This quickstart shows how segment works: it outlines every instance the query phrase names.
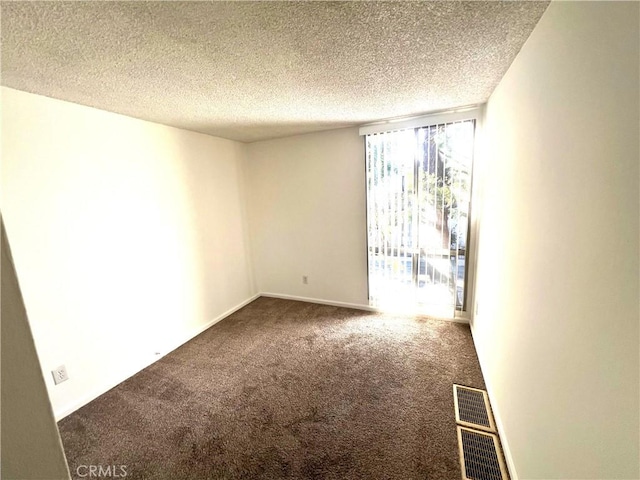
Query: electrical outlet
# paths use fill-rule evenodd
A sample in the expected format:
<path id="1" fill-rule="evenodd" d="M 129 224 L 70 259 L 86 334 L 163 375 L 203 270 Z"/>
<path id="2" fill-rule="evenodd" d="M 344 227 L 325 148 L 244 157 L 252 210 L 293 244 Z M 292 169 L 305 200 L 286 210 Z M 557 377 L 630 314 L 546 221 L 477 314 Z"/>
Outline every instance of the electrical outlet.
<path id="1" fill-rule="evenodd" d="M 478 315 L 479 311 L 479 302 L 476 302 L 475 307 L 475 315 Z"/>
<path id="2" fill-rule="evenodd" d="M 61 365 L 53 370 L 52 371 L 53 378 L 56 385 L 68 380 L 68 374 L 65 366 Z"/>
<path id="3" fill-rule="evenodd" d="M 308 285 L 308 276 L 304 275 L 303 277 L 302 275 L 302 283 L 306 285 L 307 283 Z"/>

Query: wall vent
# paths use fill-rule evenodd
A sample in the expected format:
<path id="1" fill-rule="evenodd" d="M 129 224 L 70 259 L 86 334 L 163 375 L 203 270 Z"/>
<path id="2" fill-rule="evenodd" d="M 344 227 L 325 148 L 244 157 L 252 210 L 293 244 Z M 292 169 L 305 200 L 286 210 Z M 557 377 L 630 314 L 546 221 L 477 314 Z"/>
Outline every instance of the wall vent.
<path id="1" fill-rule="evenodd" d="M 456 422 L 460 425 L 489 432 L 496 432 L 495 424 L 490 407 L 487 392 L 482 390 L 455 384 L 453 385 L 454 395 Z"/>
<path id="2" fill-rule="evenodd" d="M 460 461 L 463 480 L 508 480 L 508 475 L 502 458 L 502 454 L 497 436 L 493 434 L 478 431 L 458 426 L 457 430 L 460 453 Z"/>

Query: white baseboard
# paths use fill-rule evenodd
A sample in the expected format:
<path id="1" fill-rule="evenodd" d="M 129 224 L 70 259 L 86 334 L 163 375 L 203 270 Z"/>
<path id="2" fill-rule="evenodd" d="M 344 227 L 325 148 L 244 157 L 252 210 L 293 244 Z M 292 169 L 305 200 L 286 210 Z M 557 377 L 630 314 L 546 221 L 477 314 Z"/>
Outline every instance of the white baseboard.
<path id="1" fill-rule="evenodd" d="M 259 296 L 304 302 L 318 304 L 362 310 L 377 312 L 379 311 L 377 308 L 366 305 L 321 299 L 283 294 L 265 292 L 261 292 Z"/>
<path id="2" fill-rule="evenodd" d="M 181 341 L 173 344 L 163 352 L 161 352 L 160 358 L 175 350 L 209 328 L 242 308 L 260 297 L 260 294 L 256 294 L 224 312 L 207 323 L 194 329 L 186 335 L 185 335 Z"/>
<path id="3" fill-rule="evenodd" d="M 195 328 L 186 335 L 180 340 L 158 354 L 153 354 L 135 363 L 135 366 L 128 370 L 127 373 L 119 375 L 118 378 L 112 379 L 101 387 L 82 397 L 76 401 L 54 412 L 56 422 L 67 416 L 113 388 L 124 381 L 157 361 L 167 354 L 183 345 L 212 326 L 258 298 L 261 294 L 255 294 L 237 305 L 229 309 L 205 324 Z"/>
<path id="4" fill-rule="evenodd" d="M 481 350 L 476 342 L 474 332 L 473 323 L 471 323 L 472 338 L 476 349 L 477 355 L 483 376 L 492 410 L 504 456 L 506 461 L 511 480 L 519 480 L 509 445 L 508 440 L 502 421 L 498 405 L 494 400 L 495 398 L 492 394 L 493 390 L 491 384 L 490 377 L 486 374 L 488 373 L 484 367 L 483 369 L 483 357 Z"/>
<path id="5" fill-rule="evenodd" d="M 99 388 L 92 391 L 86 395 L 61 408 L 54 410 L 54 415 L 56 422 L 57 422 L 105 393 L 111 389 L 137 373 L 152 364 L 160 358 L 160 356 L 155 356 L 152 358 L 147 358 L 141 362 L 136 362 L 134 367 L 128 370 L 127 373 L 121 375 L 116 379 L 112 379 Z"/>
<path id="6" fill-rule="evenodd" d="M 413 313 L 406 311 L 397 311 L 380 308 L 362 304 L 358 304 L 307 297 L 267 292 L 261 292 L 259 296 L 297 301 L 325 305 L 349 308 L 381 313 L 392 313 L 407 314 L 411 315 Z M 470 324 L 469 319 L 465 317 L 458 317 L 452 318 L 423 315 L 433 319 L 453 322 L 457 323 Z"/>

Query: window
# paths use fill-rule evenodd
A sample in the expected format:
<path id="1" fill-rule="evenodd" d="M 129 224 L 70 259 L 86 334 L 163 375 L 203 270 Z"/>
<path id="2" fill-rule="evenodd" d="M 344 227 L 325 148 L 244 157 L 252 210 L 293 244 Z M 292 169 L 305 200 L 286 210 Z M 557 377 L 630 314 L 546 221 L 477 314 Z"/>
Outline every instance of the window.
<path id="1" fill-rule="evenodd" d="M 466 282 L 468 266 L 469 225 L 472 165 L 474 148 L 475 122 L 473 115 L 467 114 L 467 118 L 447 122 L 440 117 L 436 123 L 390 131 L 370 132 L 372 127 L 363 127 L 366 139 L 367 205 L 369 298 L 373 306 L 417 308 L 434 315 L 451 317 L 466 307 Z"/>

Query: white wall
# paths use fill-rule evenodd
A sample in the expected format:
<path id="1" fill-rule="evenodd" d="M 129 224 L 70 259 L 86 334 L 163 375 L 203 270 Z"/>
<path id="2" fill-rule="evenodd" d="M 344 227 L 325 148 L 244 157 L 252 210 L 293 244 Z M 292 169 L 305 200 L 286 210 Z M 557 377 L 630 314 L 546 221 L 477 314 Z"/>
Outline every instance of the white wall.
<path id="1" fill-rule="evenodd" d="M 280 294 L 368 306 L 367 277 L 364 141 L 355 127 L 252 143 L 248 145 L 247 188 L 255 274 L 259 292 Z M 302 284 L 302 275 L 308 275 L 309 285 Z"/>
<path id="2" fill-rule="evenodd" d="M 69 474 L 61 442 L 52 411 L 25 310 L 4 228 L 2 225 L 1 294 L 1 396 L 1 407 L 0 414 L 2 418 L 0 476 L 6 479 L 69 479 Z"/>
<path id="3" fill-rule="evenodd" d="M 483 194 L 477 292 L 479 313 L 474 320 L 473 332 L 485 377 L 519 479 L 639 478 L 639 310 L 638 306 L 639 196 L 639 3 L 553 2 L 488 102 L 486 117 L 489 150 L 483 170 Z"/>
<path id="4" fill-rule="evenodd" d="M 108 389 L 156 359 L 155 352 L 165 353 L 180 344 L 225 312 L 250 298 L 255 293 L 252 283 L 244 212 L 242 175 L 245 145 L 10 89 L 2 88 L 2 210 L 35 340 L 53 407 L 58 417 Z M 71 379 L 55 387 L 49 370 L 65 363 Z"/>

